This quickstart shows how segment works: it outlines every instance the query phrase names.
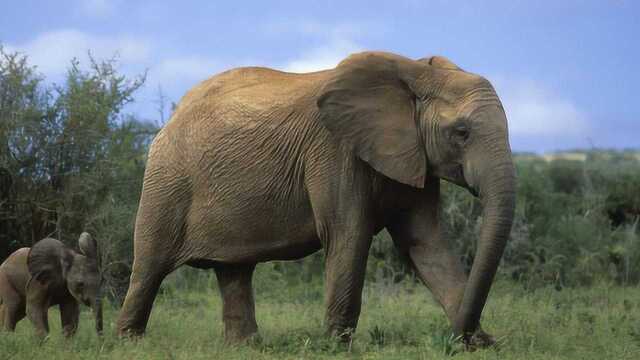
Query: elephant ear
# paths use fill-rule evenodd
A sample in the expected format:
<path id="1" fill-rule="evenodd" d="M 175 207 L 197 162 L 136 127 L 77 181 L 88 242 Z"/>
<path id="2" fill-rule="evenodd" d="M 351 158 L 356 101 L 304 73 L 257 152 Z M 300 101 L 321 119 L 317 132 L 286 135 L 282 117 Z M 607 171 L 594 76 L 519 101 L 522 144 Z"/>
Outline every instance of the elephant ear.
<path id="1" fill-rule="evenodd" d="M 59 284 L 65 282 L 65 276 L 73 261 L 73 252 L 58 240 L 50 238 L 45 238 L 32 246 L 28 254 L 27 261 L 29 272 L 33 278 L 44 284 Z"/>
<path id="2" fill-rule="evenodd" d="M 411 66 L 412 60 L 383 53 L 361 53 L 349 57 L 337 66 L 332 76 L 325 84 L 317 101 L 321 121 L 331 134 L 347 144 L 358 157 L 386 176 L 399 182 L 419 188 L 423 188 L 426 175 L 426 156 L 417 125 L 416 95 L 402 78 L 408 76 L 405 70 Z"/>
<path id="3" fill-rule="evenodd" d="M 96 241 L 88 232 L 83 232 L 80 236 L 78 240 L 79 249 L 82 254 L 90 258 L 97 259 L 98 251 L 98 246 Z"/>
<path id="4" fill-rule="evenodd" d="M 418 60 L 418 61 L 441 69 L 452 70 L 462 71 L 462 69 L 445 57 L 439 56 L 434 56 L 430 57 L 424 58 Z"/>

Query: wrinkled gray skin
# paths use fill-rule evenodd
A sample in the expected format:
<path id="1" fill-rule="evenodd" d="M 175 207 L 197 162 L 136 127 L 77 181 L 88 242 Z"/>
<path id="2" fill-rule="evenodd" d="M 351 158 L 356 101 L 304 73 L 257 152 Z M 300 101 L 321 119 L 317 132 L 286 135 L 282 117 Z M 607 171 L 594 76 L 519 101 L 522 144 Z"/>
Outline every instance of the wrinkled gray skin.
<path id="1" fill-rule="evenodd" d="M 443 307 L 456 334 L 462 335 L 469 345 L 487 346 L 493 340 L 480 329 L 479 320 L 511 227 L 514 208 L 514 175 L 505 114 L 493 87 L 484 78 L 465 72 L 443 57 L 414 60 L 388 53 L 366 52 L 350 56 L 332 70 L 297 75 L 258 67 L 235 69 L 210 78 L 193 88 L 182 100 L 169 123 L 162 129 L 151 146 L 135 228 L 134 261 L 130 285 L 118 322 L 119 334 L 141 334 L 145 329 L 153 302 L 163 277 L 183 264 L 216 270 L 222 297 L 226 340 L 239 342 L 257 332 L 251 281 L 256 262 L 302 258 L 322 248 L 326 256 L 326 323 L 331 334 L 347 337 L 357 324 L 368 252 L 373 235 L 387 227 L 397 248 L 407 256 L 417 273 Z M 448 241 L 442 237 L 438 216 L 440 197 L 439 178 L 461 185 L 480 197 L 484 205 L 483 223 L 474 263 L 468 279 Z"/>
<path id="2" fill-rule="evenodd" d="M 55 239 L 46 238 L 38 242 L 31 248 L 22 248 L 10 255 L 0 267 L 0 324 L 5 330 L 13 331 L 18 321 L 27 316 L 34 325 L 37 335 L 44 337 L 49 332 L 48 319 L 48 308 L 59 304 L 63 331 L 65 336 L 71 336 L 76 333 L 81 303 L 92 308 L 94 314 L 96 331 L 102 333 L 101 277 L 98 266 L 97 243 L 88 233 L 83 233 L 79 238 L 79 253 Z"/>

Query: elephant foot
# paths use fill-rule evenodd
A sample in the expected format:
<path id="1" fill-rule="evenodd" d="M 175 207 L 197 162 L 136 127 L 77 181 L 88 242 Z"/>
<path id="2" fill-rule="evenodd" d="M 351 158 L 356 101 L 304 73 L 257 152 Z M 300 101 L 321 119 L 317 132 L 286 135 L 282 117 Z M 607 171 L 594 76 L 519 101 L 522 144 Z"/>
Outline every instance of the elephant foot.
<path id="1" fill-rule="evenodd" d="M 254 317 L 251 312 L 252 315 L 235 318 L 227 317 L 224 321 L 224 340 L 227 345 L 250 344 L 259 341 L 258 327 Z"/>
<path id="2" fill-rule="evenodd" d="M 69 339 L 73 338 L 76 332 L 75 329 L 71 330 L 63 329 L 63 334 L 64 338 Z"/>
<path id="3" fill-rule="evenodd" d="M 331 327 L 327 333 L 331 338 L 335 339 L 341 343 L 350 343 L 352 339 L 353 334 L 355 333 L 355 329 L 351 327 Z"/>
<path id="4" fill-rule="evenodd" d="M 465 350 L 472 352 L 478 349 L 488 348 L 496 345 L 496 341 L 494 337 L 480 329 L 479 328 L 472 336 L 465 339 L 464 342 L 465 346 Z"/>
<path id="5" fill-rule="evenodd" d="M 132 340 L 136 340 L 144 336 L 145 331 L 144 329 L 126 328 L 119 328 L 117 332 L 117 334 L 118 338 Z"/>
<path id="6" fill-rule="evenodd" d="M 226 329 L 224 336 L 225 344 L 230 346 L 239 345 L 251 344 L 258 343 L 262 340 L 256 328 L 253 329 L 240 329 L 237 331 Z"/>

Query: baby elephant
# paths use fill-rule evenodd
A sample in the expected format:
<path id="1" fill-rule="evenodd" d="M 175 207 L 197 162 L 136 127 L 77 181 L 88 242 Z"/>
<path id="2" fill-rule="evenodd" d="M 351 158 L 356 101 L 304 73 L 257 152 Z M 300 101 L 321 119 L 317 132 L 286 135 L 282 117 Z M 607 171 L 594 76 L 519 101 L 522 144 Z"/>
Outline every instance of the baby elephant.
<path id="1" fill-rule="evenodd" d="M 77 328 L 79 317 L 79 303 L 90 306 L 94 312 L 96 329 L 99 335 L 102 331 L 101 278 L 98 265 L 98 250 L 96 241 L 86 232 L 81 234 L 78 241 L 80 253 L 68 247 L 56 239 L 48 238 L 39 241 L 31 248 L 21 248 L 8 257 L 0 267 L 0 325 L 8 331 L 14 331 L 17 322 L 27 315 L 35 327 L 38 335 L 44 337 L 48 332 L 48 308 L 54 305 L 59 305 L 64 336 L 72 336 Z"/>

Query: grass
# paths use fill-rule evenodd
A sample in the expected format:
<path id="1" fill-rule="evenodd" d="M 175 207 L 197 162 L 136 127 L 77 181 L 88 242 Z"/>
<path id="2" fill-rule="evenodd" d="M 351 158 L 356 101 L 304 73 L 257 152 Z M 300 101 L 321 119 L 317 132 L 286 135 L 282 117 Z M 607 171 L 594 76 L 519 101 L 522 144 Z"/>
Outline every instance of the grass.
<path id="1" fill-rule="evenodd" d="M 144 338 L 136 341 L 118 340 L 113 333 L 118 309 L 107 307 L 105 314 L 105 336 L 99 339 L 93 331 L 91 314 L 86 311 L 82 313 L 79 333 L 70 341 L 61 337 L 58 310 L 50 310 L 51 336 L 44 342 L 35 339 L 29 321 L 22 321 L 14 334 L 0 333 L 0 359 L 208 359 L 213 358 L 240 359 L 450 359 L 452 354 L 457 359 L 640 359 L 640 289 L 616 287 L 603 284 L 588 288 L 556 290 L 550 287 L 528 292 L 521 287 L 505 281 L 496 283 L 483 316 L 484 328 L 499 339 L 499 347 L 470 353 L 461 352 L 461 347 L 449 333 L 447 322 L 441 310 L 431 299 L 426 289 L 409 281 L 393 285 L 367 284 L 359 327 L 352 344 L 338 344 L 324 337 L 322 287 L 319 281 L 287 281 L 266 271 L 258 271 L 255 281 L 256 287 L 257 315 L 261 337 L 250 345 L 231 347 L 223 345 L 220 301 L 213 277 L 201 277 L 196 283 L 201 289 L 185 290 L 179 278 L 171 279 L 157 300 Z"/>

